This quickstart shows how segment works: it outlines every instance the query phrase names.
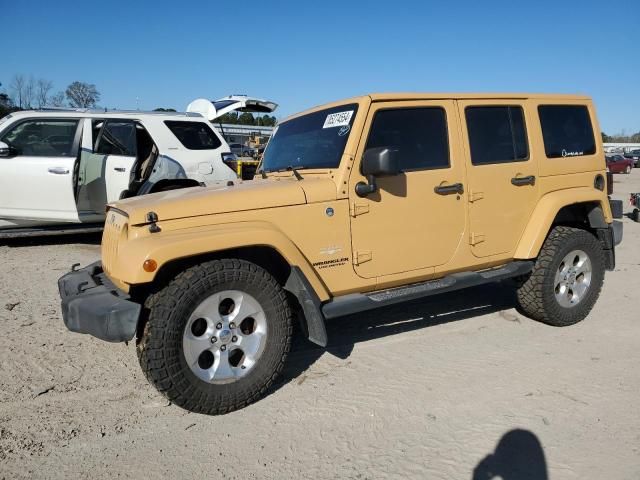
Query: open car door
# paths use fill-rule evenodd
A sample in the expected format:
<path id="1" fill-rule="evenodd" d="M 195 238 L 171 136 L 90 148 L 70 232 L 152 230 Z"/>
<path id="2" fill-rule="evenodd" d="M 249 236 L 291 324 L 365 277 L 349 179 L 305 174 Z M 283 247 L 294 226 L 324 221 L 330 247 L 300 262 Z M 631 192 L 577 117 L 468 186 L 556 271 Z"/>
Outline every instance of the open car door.
<path id="1" fill-rule="evenodd" d="M 105 204 L 119 199 L 124 191 L 128 189 L 130 182 L 133 168 L 136 161 L 137 147 L 136 135 L 137 125 L 133 120 L 125 119 L 86 119 L 87 124 L 83 137 L 82 150 L 77 179 L 77 195 L 78 209 L 82 217 L 90 218 L 94 215 L 104 216 Z"/>
<path id="2" fill-rule="evenodd" d="M 8 146 L 0 159 L 0 219 L 5 219 L 17 224 L 23 221 L 46 224 L 60 222 L 79 222 L 74 193 L 74 176 L 82 131 L 83 122 L 76 118 L 40 118 L 31 118 L 18 122 L 6 131 L 0 140 Z"/>
<path id="3" fill-rule="evenodd" d="M 210 121 L 212 121 L 225 114 L 234 111 L 256 113 L 272 113 L 279 106 L 274 102 L 244 95 L 231 95 L 217 100 L 197 99 L 191 102 L 187 107 L 187 112 L 199 113 Z"/>

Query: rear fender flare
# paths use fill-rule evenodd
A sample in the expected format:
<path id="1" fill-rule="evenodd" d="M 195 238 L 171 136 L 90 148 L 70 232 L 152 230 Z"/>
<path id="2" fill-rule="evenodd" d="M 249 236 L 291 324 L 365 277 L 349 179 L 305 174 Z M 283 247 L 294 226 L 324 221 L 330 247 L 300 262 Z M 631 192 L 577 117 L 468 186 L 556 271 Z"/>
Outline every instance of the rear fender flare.
<path id="1" fill-rule="evenodd" d="M 611 213 L 608 201 L 604 201 L 602 192 L 592 188 L 571 188 L 573 189 L 560 190 L 544 195 L 537 204 L 521 237 L 514 254 L 514 259 L 531 259 L 537 257 L 542 245 L 548 234 L 559 211 L 564 207 L 577 204 L 592 203 L 597 205 L 588 212 L 588 218 L 590 225 L 594 228 L 605 228 L 612 220 Z"/>

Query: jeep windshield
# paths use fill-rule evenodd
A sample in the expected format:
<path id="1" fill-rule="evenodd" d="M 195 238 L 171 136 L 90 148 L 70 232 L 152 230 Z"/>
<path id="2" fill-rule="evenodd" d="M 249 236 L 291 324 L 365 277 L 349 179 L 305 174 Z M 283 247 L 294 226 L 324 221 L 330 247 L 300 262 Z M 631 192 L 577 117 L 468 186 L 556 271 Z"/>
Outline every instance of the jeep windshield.
<path id="1" fill-rule="evenodd" d="M 278 126 L 265 151 L 262 167 L 264 172 L 271 172 L 298 169 L 337 168 L 339 164 L 357 112 L 358 104 L 347 104 L 322 110 L 295 118 L 283 123 Z"/>

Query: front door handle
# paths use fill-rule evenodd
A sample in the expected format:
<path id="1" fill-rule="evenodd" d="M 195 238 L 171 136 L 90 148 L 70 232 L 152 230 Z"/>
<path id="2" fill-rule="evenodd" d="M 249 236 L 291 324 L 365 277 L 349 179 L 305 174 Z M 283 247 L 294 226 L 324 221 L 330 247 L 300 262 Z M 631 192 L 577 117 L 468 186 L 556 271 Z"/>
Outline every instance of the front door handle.
<path id="1" fill-rule="evenodd" d="M 535 185 L 535 176 L 531 175 L 529 176 L 519 177 L 515 177 L 511 179 L 511 183 L 516 186 L 533 185 Z"/>
<path id="2" fill-rule="evenodd" d="M 457 194 L 462 194 L 464 191 L 462 183 L 455 183 L 455 184 L 436 186 L 434 189 L 435 193 L 442 195 Z"/>
<path id="3" fill-rule="evenodd" d="M 126 170 L 126 168 L 122 167 L 114 167 L 114 170 L 118 172 L 125 172 Z"/>
<path id="4" fill-rule="evenodd" d="M 48 169 L 48 172 L 54 174 L 64 175 L 69 173 L 69 170 L 63 167 L 52 167 Z"/>

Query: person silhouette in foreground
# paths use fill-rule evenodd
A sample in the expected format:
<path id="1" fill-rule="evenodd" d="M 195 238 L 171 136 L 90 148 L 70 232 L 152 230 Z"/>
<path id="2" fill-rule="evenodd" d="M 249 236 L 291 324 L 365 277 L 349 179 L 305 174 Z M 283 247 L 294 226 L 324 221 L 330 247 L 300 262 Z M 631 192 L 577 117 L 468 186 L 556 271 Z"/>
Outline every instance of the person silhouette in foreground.
<path id="1" fill-rule="evenodd" d="M 487 480 L 498 478 L 505 480 L 548 480 L 546 461 L 543 449 L 537 437 L 530 431 L 519 429 L 515 429 L 506 433 L 499 441 L 493 453 L 486 456 L 474 469 L 472 480 Z"/>

